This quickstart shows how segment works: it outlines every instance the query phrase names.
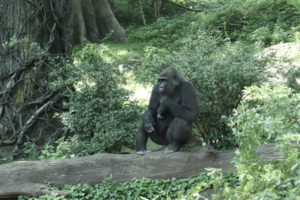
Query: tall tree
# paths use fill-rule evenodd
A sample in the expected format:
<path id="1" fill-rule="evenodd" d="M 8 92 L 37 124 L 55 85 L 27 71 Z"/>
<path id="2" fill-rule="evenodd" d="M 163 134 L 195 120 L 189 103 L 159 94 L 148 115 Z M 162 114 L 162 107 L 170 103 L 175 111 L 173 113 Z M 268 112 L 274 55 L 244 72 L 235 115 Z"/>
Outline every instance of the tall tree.
<path id="1" fill-rule="evenodd" d="M 107 34 L 111 34 L 113 39 L 117 41 L 122 41 L 126 40 L 126 36 L 125 32 L 115 17 L 113 13 L 107 0 L 67 0 L 68 9 L 67 10 L 67 17 L 68 23 L 73 31 L 73 41 L 76 43 L 81 43 L 87 40 L 92 41 L 97 41 L 107 35 Z"/>
<path id="2" fill-rule="evenodd" d="M 55 112 L 60 112 L 65 108 L 61 106 L 64 98 L 65 100 L 72 88 L 50 88 L 49 83 L 51 79 L 50 73 L 63 65 L 72 65 L 71 50 L 70 46 L 71 42 L 74 44 L 82 43 L 88 40 L 93 41 L 98 41 L 110 33 L 112 38 L 118 41 L 123 41 L 127 38 L 125 32 L 114 16 L 107 0 L 33 0 L 0 0 L 0 61 L 1 65 L 0 72 L 0 148 L 9 146 L 12 157 L 16 156 L 25 151 L 24 141 L 43 143 L 48 140 L 54 141 L 63 134 L 67 132 L 55 117 Z"/>

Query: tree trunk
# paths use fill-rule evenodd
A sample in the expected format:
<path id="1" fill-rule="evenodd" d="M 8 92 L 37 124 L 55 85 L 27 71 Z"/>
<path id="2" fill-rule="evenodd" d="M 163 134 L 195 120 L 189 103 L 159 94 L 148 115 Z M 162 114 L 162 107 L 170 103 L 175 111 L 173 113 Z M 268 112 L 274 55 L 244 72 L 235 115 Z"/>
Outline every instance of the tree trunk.
<path id="1" fill-rule="evenodd" d="M 156 16 L 156 19 L 160 18 L 161 10 L 162 0 L 152 0 L 153 7 L 155 18 Z"/>
<path id="2" fill-rule="evenodd" d="M 62 14 L 65 9 L 63 1 L 47 0 L 42 1 L 36 0 L 27 1 L 21 0 L 0 0 L 0 29 L 1 33 L 0 40 L 0 60 L 1 64 L 0 75 L 0 103 L 1 107 L 0 120 L 0 158 L 5 157 L 15 157 L 23 153 L 25 148 L 24 142 L 33 142 L 42 146 L 50 138 L 59 137 L 64 133 L 61 122 L 54 117 L 54 112 L 61 111 L 57 107 L 62 98 L 66 98 L 64 90 L 59 89 L 55 90 L 50 89 L 48 83 L 50 79 L 49 74 L 51 71 L 61 66 L 69 60 L 71 52 L 68 40 L 70 34 L 66 30 L 66 23 Z M 55 57 L 57 61 L 59 56 L 64 61 L 59 64 L 49 59 Z"/>
<path id="3" fill-rule="evenodd" d="M 54 91 L 49 87 L 50 73 L 55 69 L 61 68 L 65 63 L 72 64 L 70 43 L 72 39 L 74 44 L 83 43 L 87 41 L 98 41 L 110 33 L 112 38 L 118 41 L 123 41 L 127 38 L 125 32 L 116 19 L 107 0 L 29 0 L 0 0 L 0 90 L 0 158 L 5 157 L 15 157 L 22 154 L 26 148 L 23 144 L 26 142 L 34 143 L 41 146 L 48 142 L 52 142 L 67 132 L 64 127 L 55 115 L 55 112 L 62 112 L 66 110 L 62 106 L 62 101 L 66 99 L 67 95 L 63 96 L 58 94 L 65 93 L 68 88 L 61 88 Z M 58 56 L 62 58 L 60 63 L 56 63 Z M 39 50 L 34 49 L 35 45 L 39 47 Z"/>
<path id="4" fill-rule="evenodd" d="M 163 179 L 175 177 L 182 178 L 198 176 L 200 172 L 204 172 L 206 168 L 220 168 L 225 172 L 233 168 L 231 161 L 234 155 L 233 150 L 223 152 L 217 151 L 208 146 L 203 148 L 198 152 L 188 153 L 190 152 L 179 152 L 171 154 L 165 154 L 161 152 L 154 152 L 143 156 L 132 154 L 100 154 L 79 158 L 62 160 L 44 161 L 19 161 L 8 164 L 0 165 L 0 199 L 16 197 L 20 195 L 24 195 L 37 196 L 51 192 L 51 191 L 45 184 L 49 183 L 51 185 L 60 188 L 67 184 L 84 184 L 95 185 L 111 175 L 116 182 L 122 182 L 131 180 L 133 178 L 147 177 L 153 179 Z M 280 151 L 273 145 L 264 145 L 257 154 L 262 155 L 265 161 L 269 161 L 283 157 Z"/>
<path id="5" fill-rule="evenodd" d="M 73 43 L 78 44 L 83 43 L 89 40 L 90 41 L 95 42 L 100 40 L 106 36 L 110 34 L 113 39 L 119 42 L 122 42 L 126 40 L 126 33 L 117 20 L 110 7 L 108 0 L 67 0 L 68 9 L 66 18 L 68 19 L 70 27 L 73 32 Z"/>

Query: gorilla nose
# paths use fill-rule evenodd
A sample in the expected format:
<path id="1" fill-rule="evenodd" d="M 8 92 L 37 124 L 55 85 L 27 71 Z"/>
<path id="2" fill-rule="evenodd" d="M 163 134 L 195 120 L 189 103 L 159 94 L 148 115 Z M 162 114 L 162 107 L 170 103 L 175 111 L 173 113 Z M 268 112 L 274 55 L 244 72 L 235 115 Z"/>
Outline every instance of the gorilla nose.
<path id="1" fill-rule="evenodd" d="M 160 92 L 164 92 L 166 89 L 166 87 L 162 86 L 160 86 L 159 89 Z"/>

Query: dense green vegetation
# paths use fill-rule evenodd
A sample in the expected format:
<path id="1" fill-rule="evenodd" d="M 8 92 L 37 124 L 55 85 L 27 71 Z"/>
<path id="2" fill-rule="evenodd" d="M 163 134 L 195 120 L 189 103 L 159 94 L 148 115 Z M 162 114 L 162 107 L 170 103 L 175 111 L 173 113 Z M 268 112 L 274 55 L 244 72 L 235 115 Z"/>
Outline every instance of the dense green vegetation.
<path id="1" fill-rule="evenodd" d="M 93 187 L 86 185 L 66 185 L 64 190 L 70 193 L 70 196 L 66 197 L 60 197 L 55 195 L 43 196 L 36 199 L 62 199 L 60 200 L 69 199 L 97 199 L 101 200 L 110 199 L 125 199 L 123 200 L 141 199 L 194 199 L 199 196 L 199 192 L 204 196 L 209 197 L 213 190 L 217 190 L 218 186 L 226 183 L 226 185 L 231 186 L 237 184 L 237 178 L 236 174 L 223 174 L 216 170 L 212 170 L 210 175 L 200 174 L 198 177 L 185 179 L 177 179 L 175 178 L 163 180 L 153 180 L 146 178 L 138 179 L 134 179 L 128 182 L 116 184 L 109 178 L 104 182 Z M 204 192 L 207 188 L 209 191 Z"/>
<path id="2" fill-rule="evenodd" d="M 234 161 L 238 171 L 240 181 L 238 186 L 233 189 L 229 188 L 225 189 L 226 193 L 226 198 L 241 199 L 295 199 L 300 193 L 300 157 L 299 146 L 293 141 L 299 141 L 300 97 L 300 93 L 294 93 L 289 88 L 283 87 L 279 87 L 271 88 L 264 85 L 260 87 L 254 86 L 247 88 L 244 92 L 244 98 L 230 120 L 230 125 L 236 138 L 242 149 L 238 152 Z M 259 161 L 255 152 L 257 147 L 262 144 L 271 142 L 276 143 L 284 153 L 285 159 L 281 159 L 271 164 Z"/>
<path id="3" fill-rule="evenodd" d="M 289 83 L 285 86 L 271 87 L 266 85 L 261 73 L 269 59 L 259 59 L 257 53 L 266 47 L 282 42 L 300 42 L 300 5 L 298 0 L 229 0 L 214 1 L 205 0 L 200 2 L 208 6 L 200 13 L 174 13 L 171 8 L 165 10 L 168 14 L 156 21 L 151 17 L 147 1 L 141 1 L 148 21 L 154 23 L 142 27 L 137 5 L 135 14 L 131 21 L 116 8 L 117 15 L 121 22 L 127 22 L 128 41 L 122 45 L 109 42 L 98 44 L 88 44 L 83 47 L 76 47 L 74 54 L 76 68 L 70 68 L 70 65 L 63 65 L 61 71 L 53 71 L 52 87 L 62 87 L 70 84 L 74 85 L 75 90 L 68 103 L 71 109 L 70 113 L 61 116 L 65 124 L 74 132 L 71 136 L 58 140 L 55 146 L 48 145 L 41 152 L 33 147 L 26 151 L 29 156 L 43 160 L 87 155 L 102 152 L 113 152 L 132 151 L 139 118 L 144 106 L 131 99 L 129 90 L 139 84 L 146 85 L 154 83 L 159 72 L 167 66 L 175 66 L 195 85 L 199 106 L 199 113 L 194 129 L 194 134 L 204 143 L 208 143 L 219 149 L 241 148 L 234 161 L 237 170 L 236 174 L 223 174 L 218 170 L 211 169 L 207 174 L 202 174 L 195 178 L 178 180 L 174 179 L 164 180 L 137 179 L 121 184 L 115 184 L 109 180 L 93 187 L 87 185 L 65 186 L 64 190 L 71 194 L 66 197 L 59 197 L 55 195 L 43 196 L 38 199 L 199 199 L 200 194 L 209 199 L 293 199 L 300 198 L 300 155 L 299 151 L 300 115 L 300 101 L 299 84 L 295 81 L 299 74 L 299 68 L 288 77 Z M 258 145 L 275 142 L 284 152 L 285 158 L 272 163 L 262 162 L 257 158 L 255 151 Z M 125 62 L 139 59 L 139 62 Z M 196 3 L 193 8 L 199 8 Z M 210 190 L 209 194 L 204 193 Z"/>

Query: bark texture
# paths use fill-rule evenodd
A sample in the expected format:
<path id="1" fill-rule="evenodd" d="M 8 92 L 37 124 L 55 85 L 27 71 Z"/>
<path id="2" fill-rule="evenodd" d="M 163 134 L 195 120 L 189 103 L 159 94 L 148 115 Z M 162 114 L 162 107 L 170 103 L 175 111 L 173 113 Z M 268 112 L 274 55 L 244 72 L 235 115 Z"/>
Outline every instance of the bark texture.
<path id="1" fill-rule="evenodd" d="M 73 32 L 73 43 L 77 44 L 86 42 L 87 41 L 91 41 L 95 42 L 98 41 L 107 35 L 111 34 L 111 37 L 115 40 L 121 42 L 126 40 L 126 34 L 124 30 L 116 19 L 114 14 L 111 9 L 109 2 L 106 0 L 67 0 L 67 4 L 68 8 L 66 17 L 69 22 L 70 28 Z"/>
<path id="2" fill-rule="evenodd" d="M 0 158 L 5 157 L 16 157 L 24 152 L 24 142 L 38 142 L 42 145 L 46 139 L 62 135 L 62 126 L 60 122 L 54 119 L 54 108 L 63 97 L 63 91 L 58 90 L 53 91 L 48 85 L 50 79 L 49 74 L 55 67 L 57 63 L 50 63 L 48 59 L 51 57 L 61 56 L 61 60 L 70 57 L 70 52 L 64 20 L 62 13 L 64 9 L 63 1 L 46 0 L 44 1 L 34 0 L 30 1 L 18 0 L 0 0 L 0 61 L 1 65 L 0 70 Z"/>
<path id="3" fill-rule="evenodd" d="M 21 195 L 25 195 L 36 196 L 49 193 L 51 190 L 44 184 L 48 184 L 60 188 L 67 184 L 85 184 L 94 185 L 111 175 L 116 182 L 122 182 L 131 180 L 133 178 L 147 177 L 153 179 L 164 179 L 173 177 L 180 178 L 193 177 L 199 175 L 200 172 L 204 172 L 206 168 L 220 168 L 225 172 L 233 168 L 231 161 L 234 155 L 234 150 L 222 152 L 217 151 L 208 146 L 203 148 L 198 152 L 188 153 L 190 152 L 179 152 L 171 154 L 165 154 L 161 152 L 155 152 L 142 156 L 131 154 L 124 155 L 116 154 L 100 154 L 79 158 L 62 160 L 46 161 L 19 161 L 8 164 L 0 165 L 0 199 L 11 198 Z M 263 159 L 268 161 L 280 158 L 282 155 L 278 149 L 273 145 L 268 145 L 260 148 L 257 154 L 263 155 Z"/>

